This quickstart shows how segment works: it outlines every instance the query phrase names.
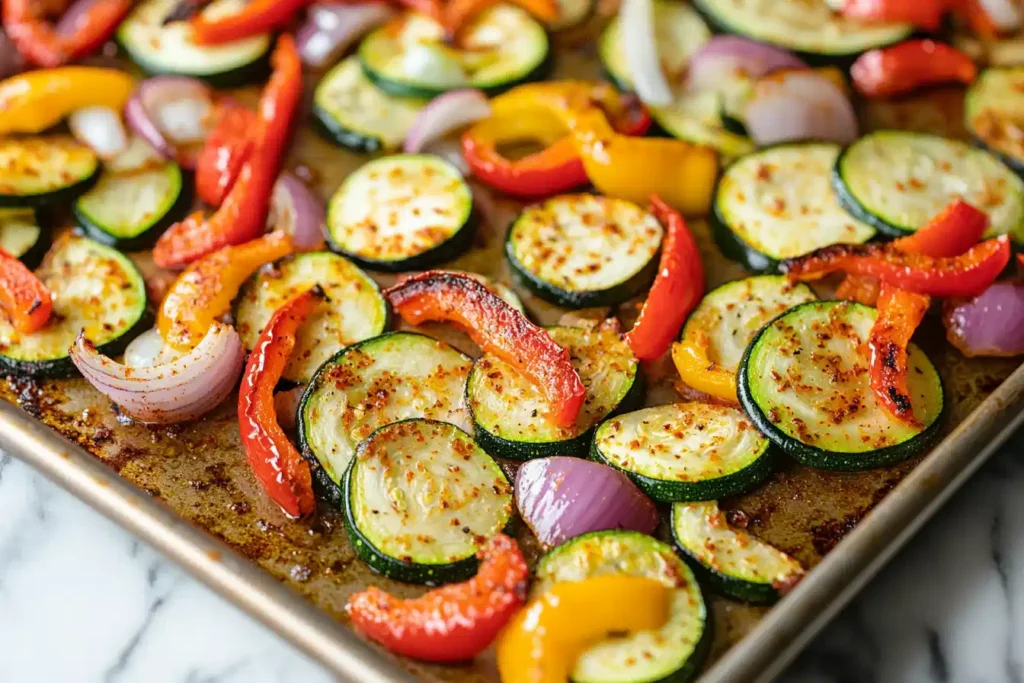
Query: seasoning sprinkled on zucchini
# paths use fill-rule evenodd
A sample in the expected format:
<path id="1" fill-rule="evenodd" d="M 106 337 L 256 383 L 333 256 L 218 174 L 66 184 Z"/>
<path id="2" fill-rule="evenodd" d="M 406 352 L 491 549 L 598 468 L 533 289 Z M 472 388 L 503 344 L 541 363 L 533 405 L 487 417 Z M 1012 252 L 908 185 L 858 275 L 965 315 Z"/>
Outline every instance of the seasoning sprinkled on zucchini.
<path id="1" fill-rule="evenodd" d="M 964 102 L 965 125 L 975 140 L 1000 157 L 1002 161 L 1019 174 L 1024 174 L 1024 66 L 989 68 L 983 71 L 967 91 Z"/>
<path id="2" fill-rule="evenodd" d="M 68 136 L 38 136 L 0 139 L 0 207 L 36 207 L 68 201 L 88 189 L 97 179 L 100 162 L 92 150 Z"/>

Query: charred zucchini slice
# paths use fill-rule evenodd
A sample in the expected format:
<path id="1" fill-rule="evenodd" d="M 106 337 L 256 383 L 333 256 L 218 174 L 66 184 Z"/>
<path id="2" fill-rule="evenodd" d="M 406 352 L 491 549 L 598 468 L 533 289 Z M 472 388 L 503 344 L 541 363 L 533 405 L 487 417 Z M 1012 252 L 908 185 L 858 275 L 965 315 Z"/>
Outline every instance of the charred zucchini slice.
<path id="1" fill-rule="evenodd" d="M 38 207 L 67 201 L 87 190 L 96 180 L 99 169 L 99 162 L 92 150 L 68 136 L 45 136 L 41 137 L 8 138 L 0 139 L 0 207 Z"/>

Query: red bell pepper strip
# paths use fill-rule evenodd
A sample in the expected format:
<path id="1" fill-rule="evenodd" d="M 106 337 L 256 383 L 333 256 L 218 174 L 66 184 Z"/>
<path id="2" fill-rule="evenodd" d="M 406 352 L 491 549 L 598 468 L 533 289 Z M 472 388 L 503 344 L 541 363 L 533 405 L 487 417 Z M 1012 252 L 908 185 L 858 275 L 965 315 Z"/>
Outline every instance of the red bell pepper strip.
<path id="1" fill-rule="evenodd" d="M 19 260 L 0 248 L 0 306 L 17 331 L 25 334 L 33 332 L 45 326 L 52 312 L 52 303 L 50 295 L 44 284 Z"/>
<path id="2" fill-rule="evenodd" d="M 897 239 L 891 244 L 894 248 L 904 252 L 921 254 L 935 258 L 947 258 L 961 255 L 977 244 L 988 227 L 988 218 L 987 214 L 961 199 L 955 199 L 923 228 L 911 235 Z"/>
<path id="3" fill-rule="evenodd" d="M 325 296 L 318 285 L 288 301 L 271 316 L 250 354 L 239 392 L 238 416 L 243 446 L 250 466 L 271 499 L 293 518 L 314 512 L 315 502 L 309 465 L 292 444 L 278 423 L 273 392 L 283 372 L 296 341 L 296 331 Z"/>
<path id="4" fill-rule="evenodd" d="M 663 355 L 677 336 L 688 315 L 702 298 L 705 289 L 703 267 L 698 246 L 683 217 L 655 195 L 651 199 L 651 212 L 666 227 L 667 233 L 662 248 L 658 272 L 634 327 L 625 335 L 625 339 L 639 360 L 655 360 Z"/>
<path id="5" fill-rule="evenodd" d="M 374 586 L 351 595 L 345 607 L 353 624 L 369 638 L 392 652 L 423 661 L 452 663 L 471 659 L 488 647 L 502 628 L 524 603 L 529 576 L 526 563 L 515 541 L 499 533 L 478 554 L 482 562 L 474 579 L 432 590 L 418 598 L 410 599 L 397 598 Z"/>
<path id="6" fill-rule="evenodd" d="M 427 271 L 406 279 L 386 290 L 385 294 L 398 314 L 409 324 L 416 325 L 429 321 L 451 321 L 463 328 L 478 345 L 512 365 L 546 395 L 552 418 L 558 425 L 567 427 L 574 423 L 585 399 L 585 387 L 570 360 L 569 353 L 552 339 L 547 332 L 533 324 L 522 314 L 476 280 L 464 274 L 444 271 Z"/>
<path id="7" fill-rule="evenodd" d="M 852 82 L 857 91 L 867 97 L 887 97 L 903 94 L 922 87 L 951 82 L 972 83 L 977 75 L 977 69 L 972 59 L 952 46 L 929 40 L 909 40 L 897 45 L 865 52 L 855 61 L 850 70 Z"/>
<path id="8" fill-rule="evenodd" d="M 36 0 L 2 0 L 2 21 L 4 30 L 25 59 L 36 66 L 48 68 L 59 66 L 91 54 L 112 36 L 120 22 L 133 5 L 132 0 L 95 0 L 75 21 L 73 32 L 66 34 L 57 32 L 55 25 L 46 19 L 45 14 L 49 4 Z"/>
<path id="9" fill-rule="evenodd" d="M 226 101 L 218 104 L 216 122 L 196 161 L 195 182 L 197 194 L 202 201 L 213 207 L 220 206 L 232 188 L 244 164 L 248 159 L 255 144 L 253 135 L 257 120 L 256 115 L 248 109 L 234 102 Z"/>
<path id="10" fill-rule="evenodd" d="M 272 57 L 273 73 L 264 90 L 259 104 L 254 136 L 254 149 L 244 164 L 238 178 L 217 212 L 207 220 L 200 211 L 172 226 L 160 237 L 153 251 L 154 261 L 163 268 L 181 267 L 223 246 L 240 244 L 256 238 L 264 232 L 273 188 L 298 106 L 301 94 L 301 65 L 293 38 L 286 34 L 281 36 Z"/>
<path id="11" fill-rule="evenodd" d="M 811 254 L 784 262 L 783 268 L 791 280 L 814 280 L 839 271 L 878 278 L 884 283 L 916 293 L 942 297 L 974 296 L 984 291 L 995 279 L 1009 262 L 1011 251 L 1009 238 L 1005 235 L 979 243 L 960 256 L 951 258 L 935 258 L 918 254 L 908 254 L 885 244 L 849 245 L 831 245 Z"/>
<path id="12" fill-rule="evenodd" d="M 191 20 L 195 42 L 201 45 L 223 44 L 261 34 L 274 32 L 286 26 L 299 11 L 309 4 L 311 0 L 252 0 L 239 12 L 226 16 L 211 19 L 200 13 L 193 16 Z"/>
<path id="13" fill-rule="evenodd" d="M 870 22 L 901 23 L 909 23 L 929 31 L 937 30 L 947 9 L 948 0 L 845 0 L 841 12 L 844 16 Z"/>
<path id="14" fill-rule="evenodd" d="M 877 305 L 878 315 L 869 335 L 868 346 L 870 353 L 870 386 L 881 405 L 897 418 L 912 424 L 919 424 L 913 413 L 910 394 L 907 383 L 908 365 L 908 346 L 914 332 L 920 324 L 931 302 L 928 296 L 907 291 L 882 283 Z"/>

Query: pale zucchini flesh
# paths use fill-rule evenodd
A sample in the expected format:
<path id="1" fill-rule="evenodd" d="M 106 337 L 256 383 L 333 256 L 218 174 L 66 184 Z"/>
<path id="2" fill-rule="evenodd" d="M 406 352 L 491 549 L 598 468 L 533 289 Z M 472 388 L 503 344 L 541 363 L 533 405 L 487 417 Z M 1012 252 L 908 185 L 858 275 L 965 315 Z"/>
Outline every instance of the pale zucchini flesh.
<path id="1" fill-rule="evenodd" d="M 95 180 L 99 167 L 98 159 L 92 150 L 67 135 L 0 138 L 0 207 L 38 206 L 60 202 L 71 198 L 87 189 Z"/>
<path id="2" fill-rule="evenodd" d="M 27 255 L 31 254 L 43 238 L 42 229 L 38 223 L 35 211 L 31 209 L 0 209 L 0 249 L 17 258 L 24 260 Z"/>
<path id="3" fill-rule="evenodd" d="M 1018 173 L 1024 173 L 1024 65 L 984 69 L 967 91 L 964 102 L 966 127 L 976 139 L 998 155 Z"/>

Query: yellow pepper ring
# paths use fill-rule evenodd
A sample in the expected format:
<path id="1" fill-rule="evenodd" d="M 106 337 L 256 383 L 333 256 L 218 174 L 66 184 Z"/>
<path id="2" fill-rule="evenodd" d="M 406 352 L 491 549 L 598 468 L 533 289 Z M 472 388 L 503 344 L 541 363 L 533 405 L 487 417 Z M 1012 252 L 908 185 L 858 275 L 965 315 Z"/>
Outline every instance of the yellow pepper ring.
<path id="1" fill-rule="evenodd" d="M 735 374 L 717 365 L 708 356 L 708 339 L 700 333 L 687 333 L 681 341 L 672 345 L 672 358 L 682 381 L 694 389 L 717 398 L 737 403 L 737 383 Z"/>
<path id="2" fill-rule="evenodd" d="M 31 71 L 0 81 L 0 135 L 15 133 L 34 134 L 54 126 L 75 110 L 90 106 L 104 106 L 119 112 L 123 109 L 135 87 L 132 77 L 123 71 L 109 68 L 78 66 L 66 66 L 56 68 Z"/>

